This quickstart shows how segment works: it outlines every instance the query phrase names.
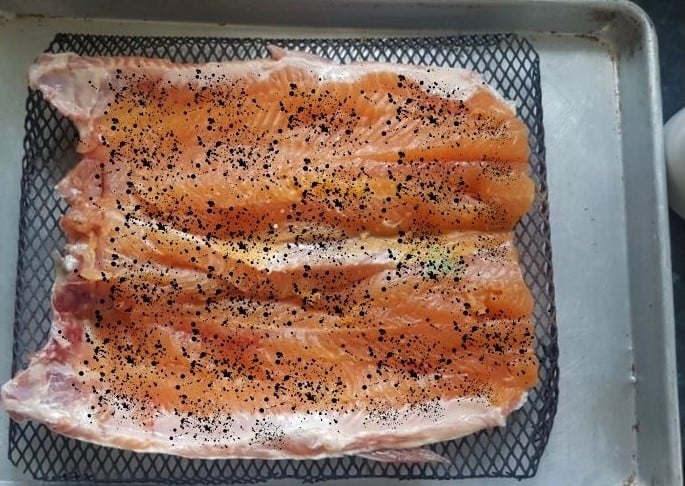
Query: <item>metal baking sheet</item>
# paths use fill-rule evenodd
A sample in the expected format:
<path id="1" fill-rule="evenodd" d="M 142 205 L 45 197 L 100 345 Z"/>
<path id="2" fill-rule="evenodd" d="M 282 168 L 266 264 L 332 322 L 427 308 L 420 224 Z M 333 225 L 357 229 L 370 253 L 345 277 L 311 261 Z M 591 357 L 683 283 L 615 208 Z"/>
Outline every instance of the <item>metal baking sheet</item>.
<path id="1" fill-rule="evenodd" d="M 498 1 L 481 4 L 444 0 L 319 2 L 315 0 L 231 2 L 204 0 L 192 8 L 183 0 L 137 2 L 125 0 L 109 6 L 102 2 L 0 1 L 0 9 L 10 13 L 0 23 L 0 97 L 3 127 L 0 137 L 0 215 L 4 224 L 0 239 L 0 323 L 0 382 L 9 378 L 23 125 L 26 67 L 58 31 L 142 35 L 188 35 L 277 37 L 443 35 L 476 31 L 515 31 L 530 39 L 540 55 L 559 340 L 561 396 L 555 426 L 537 476 L 527 484 L 650 484 L 682 485 L 677 404 L 670 269 L 655 34 L 643 11 L 626 2 Z M 6 461 L 7 419 L 0 420 L 0 484 L 29 481 Z M 490 480 L 488 484 L 509 484 L 502 480 Z M 126 17 L 149 20 L 107 20 Z M 73 15 L 88 16 L 89 20 L 75 19 Z"/>

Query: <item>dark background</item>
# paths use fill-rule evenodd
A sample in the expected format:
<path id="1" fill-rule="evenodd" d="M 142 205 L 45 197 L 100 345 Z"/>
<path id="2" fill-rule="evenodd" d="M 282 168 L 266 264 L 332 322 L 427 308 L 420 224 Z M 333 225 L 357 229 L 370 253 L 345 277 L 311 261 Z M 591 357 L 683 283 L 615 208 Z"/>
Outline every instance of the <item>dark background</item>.
<path id="1" fill-rule="evenodd" d="M 685 106 L 685 0 L 635 0 L 639 5 L 648 13 L 655 25 L 658 34 L 664 121 L 668 120 L 671 116 Z M 685 220 L 671 210 L 669 214 L 675 310 L 678 381 L 680 408 L 681 435 L 685 438 Z"/>

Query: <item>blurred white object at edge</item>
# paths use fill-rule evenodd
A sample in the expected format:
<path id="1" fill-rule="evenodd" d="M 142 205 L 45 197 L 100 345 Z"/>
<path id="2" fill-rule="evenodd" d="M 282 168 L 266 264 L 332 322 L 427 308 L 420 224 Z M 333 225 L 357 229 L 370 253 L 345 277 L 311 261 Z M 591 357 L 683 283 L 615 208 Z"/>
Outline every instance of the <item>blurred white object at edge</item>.
<path id="1" fill-rule="evenodd" d="M 665 141 L 665 152 L 667 169 L 669 206 L 683 218 L 685 218 L 685 108 L 683 108 L 672 117 L 665 125 L 664 131 Z"/>

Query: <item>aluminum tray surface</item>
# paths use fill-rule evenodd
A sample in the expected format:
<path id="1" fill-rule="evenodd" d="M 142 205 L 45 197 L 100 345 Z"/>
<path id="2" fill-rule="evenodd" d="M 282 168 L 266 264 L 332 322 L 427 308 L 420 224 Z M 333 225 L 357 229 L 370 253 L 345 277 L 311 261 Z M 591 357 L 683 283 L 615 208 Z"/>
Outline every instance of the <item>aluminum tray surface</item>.
<path id="1" fill-rule="evenodd" d="M 437 66 L 463 67 L 483 73 L 485 80 L 516 105 L 518 112 L 529 128 L 530 172 L 536 184 L 536 198 L 529 212 L 516 227 L 516 237 L 525 279 L 535 298 L 534 318 L 540 364 L 538 385 L 530 391 L 527 403 L 508 418 L 507 427 L 492 429 L 455 441 L 432 445 L 433 450 L 451 462 L 451 467 L 436 463 L 403 465 L 370 461 L 357 457 L 335 458 L 317 461 L 195 461 L 163 455 L 136 454 L 87 444 L 45 430 L 46 426 L 32 422 L 10 423 L 10 462 L 37 479 L 49 480 L 198 482 L 203 483 L 248 483 L 290 477 L 308 482 L 339 478 L 379 477 L 406 478 L 533 477 L 550 434 L 558 396 L 557 346 L 553 295 L 538 56 L 527 40 L 511 35 L 484 35 L 425 38 L 277 40 L 174 37 L 131 37 L 58 34 L 47 52 L 73 52 L 83 55 L 130 55 L 169 58 L 178 62 L 201 62 L 267 58 L 267 44 L 310 52 L 338 62 L 361 61 L 401 62 Z M 43 100 L 38 92 L 28 96 L 22 192 L 13 371 L 27 367 L 26 357 L 43 347 L 50 328 L 50 285 L 55 271 L 52 256 L 65 245 L 58 222 L 66 206 L 52 189 L 78 159 L 75 150 L 77 139 L 73 126 Z"/>
<path id="2" fill-rule="evenodd" d="M 549 203 L 560 355 L 560 400 L 553 430 L 536 476 L 522 484 L 511 480 L 488 480 L 487 485 L 682 485 L 675 373 L 672 297 L 661 130 L 661 116 L 655 35 L 648 19 L 636 6 L 620 0 L 534 1 L 495 0 L 482 2 L 464 0 L 340 0 L 332 3 L 301 0 L 272 3 L 266 0 L 206 1 L 189 10 L 184 0 L 137 2 L 37 1 L 0 0 L 0 9 L 17 13 L 0 23 L 0 98 L 3 129 L 0 133 L 0 215 L 3 225 L 0 240 L 0 338 L 7 350 L 0 354 L 0 381 L 10 377 L 21 167 L 26 91 L 25 71 L 36 56 L 58 32 L 140 35 L 193 35 L 235 37 L 336 37 L 450 35 L 468 32 L 516 32 L 529 39 L 540 56 Z M 0 480 L 12 484 L 31 481 L 6 460 L 7 444 L 0 439 Z M 325 484 L 387 484 L 378 480 L 334 481 Z M 8 420 L 0 420 L 0 437 L 6 437 Z M 411 480 L 403 484 L 446 484 L 427 480 Z M 465 486 L 483 484 L 481 480 L 461 480 Z M 53 15 L 61 18 L 22 17 L 27 14 Z M 109 20 L 118 18 L 145 18 L 149 21 Z M 75 15 L 93 17 L 90 21 L 68 18 Z M 285 479 L 274 484 L 298 484 Z"/>

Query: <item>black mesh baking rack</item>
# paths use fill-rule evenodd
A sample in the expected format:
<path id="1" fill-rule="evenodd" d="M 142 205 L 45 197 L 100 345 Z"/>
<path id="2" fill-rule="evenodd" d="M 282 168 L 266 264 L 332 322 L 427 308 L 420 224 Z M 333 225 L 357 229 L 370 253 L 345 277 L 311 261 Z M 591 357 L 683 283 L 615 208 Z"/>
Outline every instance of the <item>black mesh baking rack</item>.
<path id="1" fill-rule="evenodd" d="M 476 35 L 430 38 L 311 39 L 297 40 L 161 37 L 139 37 L 57 34 L 46 52 L 74 52 L 81 55 L 163 57 L 179 62 L 221 61 L 267 57 L 267 44 L 308 51 L 339 62 L 382 61 L 442 66 L 460 66 L 483 73 L 485 79 L 516 105 L 519 114 L 529 128 L 530 170 L 537 187 L 533 208 L 515 228 L 525 279 L 536 299 L 534 312 L 539 360 L 539 383 L 530 393 L 526 404 L 508 418 L 506 427 L 490 429 L 461 439 L 430 445 L 432 449 L 449 460 L 451 464 L 397 464 L 374 462 L 356 456 L 321 460 L 194 460 L 159 454 L 142 454 L 98 446 L 65 437 L 36 422 L 11 423 L 9 429 L 9 459 L 14 465 L 38 480 L 105 482 L 224 483 L 255 483 L 274 479 L 293 478 L 306 482 L 348 478 L 448 479 L 482 477 L 528 478 L 535 474 L 550 434 L 558 400 L 558 355 L 552 275 L 539 64 L 538 54 L 527 40 L 510 34 Z M 54 257 L 65 242 L 57 221 L 66 208 L 53 187 L 78 160 L 75 149 L 78 136 L 72 124 L 44 101 L 39 92 L 28 92 L 26 108 L 19 247 L 12 373 L 27 366 L 29 357 L 45 343 L 51 322 L 50 292 L 54 274 Z"/>

